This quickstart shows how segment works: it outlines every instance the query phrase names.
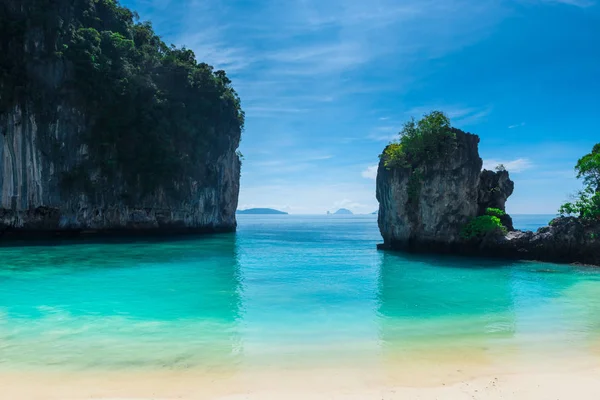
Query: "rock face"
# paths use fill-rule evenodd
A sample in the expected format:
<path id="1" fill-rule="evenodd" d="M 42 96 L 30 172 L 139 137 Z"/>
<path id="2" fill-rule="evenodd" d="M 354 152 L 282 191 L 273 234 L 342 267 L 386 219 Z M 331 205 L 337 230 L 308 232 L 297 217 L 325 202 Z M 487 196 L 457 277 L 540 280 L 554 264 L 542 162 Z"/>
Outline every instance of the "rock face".
<path id="1" fill-rule="evenodd" d="M 203 154 L 195 155 L 194 171 L 178 172 L 171 180 L 171 188 L 160 187 L 131 202 L 131 188 L 117 175 L 108 186 L 98 170 L 81 170 L 89 150 L 84 138 L 96 118 L 95 111 L 78 101 L 80 94 L 73 86 L 73 63 L 56 55 L 57 39 L 48 35 L 48 24 L 43 21 L 40 28 L 30 27 L 13 36 L 4 35 L 0 40 L 0 93 L 0 235 L 19 234 L 30 235 L 39 233 L 76 232 L 91 230 L 106 231 L 231 231 L 236 229 L 235 211 L 238 201 L 240 170 L 240 160 L 236 152 L 241 138 L 241 127 L 224 119 L 213 122 L 211 141 Z M 0 0 L 0 18 L 25 18 L 40 5 L 32 0 L 18 2 Z M 97 184 L 93 195 L 86 191 L 70 189 L 66 178 L 81 175 L 85 178 L 80 180 Z M 72 16 L 70 2 L 60 1 L 52 12 L 62 14 L 66 26 Z M 9 57 L 18 57 L 29 60 L 17 71 L 10 63 Z M 18 71 L 21 87 L 14 87 L 15 75 Z M 52 34 L 56 36 L 57 28 L 53 28 Z M 41 109 L 39 98 L 44 100 Z"/>
<path id="2" fill-rule="evenodd" d="M 578 218 L 570 217 L 561 217 L 553 220 L 549 226 L 540 228 L 537 232 L 531 232 L 513 231 L 504 236 L 491 236 L 484 239 L 478 249 L 480 253 L 494 256 L 565 263 L 579 263 L 595 265 L 600 265 L 600 223 L 592 224 L 582 223 Z"/>
<path id="3" fill-rule="evenodd" d="M 525 259 L 560 262 L 576 262 L 600 265 L 600 224 L 586 225 L 575 218 L 556 218 L 551 225 L 535 232 L 514 231 L 511 218 L 507 215 L 501 219 L 509 232 L 505 235 L 494 233 L 483 238 L 467 240 L 460 236 L 463 226 L 473 218 L 483 214 L 488 207 L 504 210 L 507 199 L 513 193 L 514 185 L 507 171 L 482 171 L 482 161 L 478 153 L 479 137 L 455 129 L 456 146 L 447 159 L 418 166 L 422 173 L 421 182 L 417 190 L 410 190 L 412 167 L 387 169 L 382 158 L 379 166 L 377 180 L 377 198 L 380 204 L 378 223 L 384 242 L 379 248 L 411 251 L 451 253 L 519 259 Z"/>
<path id="4" fill-rule="evenodd" d="M 484 215 L 486 208 L 496 208 L 505 211 L 505 207 L 507 199 L 514 192 L 514 182 L 510 179 L 508 171 L 503 170 L 496 172 L 483 170 L 480 175 L 478 190 L 478 208 L 477 215 Z M 514 230 L 512 219 L 507 213 L 504 216 L 500 217 L 503 224 L 510 231 Z"/>
<path id="5" fill-rule="evenodd" d="M 113 193 L 106 193 L 101 197 L 91 198 L 83 193 L 66 191 L 61 184 L 61 177 L 72 169 L 85 154 L 86 148 L 77 140 L 86 127 L 77 120 L 77 110 L 58 104 L 56 108 L 56 119 L 43 134 L 52 136 L 61 147 L 60 155 L 53 157 L 40 137 L 39 116 L 29 109 L 17 107 L 0 122 L 0 234 L 36 234 L 69 231 L 101 230 L 106 231 L 125 230 L 132 231 L 147 230 L 208 232 L 213 231 L 231 231 L 236 229 L 235 211 L 237 207 L 239 190 L 240 162 L 236 152 L 240 138 L 240 131 L 228 131 L 228 140 L 215 145 L 216 160 L 207 167 L 206 176 L 212 178 L 206 182 L 190 179 L 180 183 L 178 196 L 173 196 L 161 191 L 147 198 L 140 204 L 132 205 L 118 199 L 122 188 L 112 187 Z"/>
<path id="6" fill-rule="evenodd" d="M 398 249 L 450 251 L 463 241 L 460 234 L 463 225 L 488 207 L 504 209 L 506 200 L 512 193 L 514 186 L 506 171 L 497 173 L 490 171 L 481 172 L 482 161 L 478 153 L 479 137 L 456 129 L 456 146 L 446 159 L 420 166 L 422 170 L 421 183 L 416 193 L 410 199 L 409 189 L 411 177 L 411 168 L 386 168 L 382 159 L 379 165 L 377 179 L 377 198 L 380 204 L 378 222 L 385 246 Z"/>

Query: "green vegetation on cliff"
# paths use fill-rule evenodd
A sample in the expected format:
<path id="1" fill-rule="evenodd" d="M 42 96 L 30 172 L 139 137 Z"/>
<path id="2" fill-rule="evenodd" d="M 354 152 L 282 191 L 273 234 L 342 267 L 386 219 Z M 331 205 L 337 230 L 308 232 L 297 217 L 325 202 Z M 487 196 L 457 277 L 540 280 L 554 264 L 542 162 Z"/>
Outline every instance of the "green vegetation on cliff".
<path id="1" fill-rule="evenodd" d="M 434 161 L 447 154 L 454 144 L 456 136 L 451 127 L 449 118 L 442 111 L 434 111 L 423 116 L 421 120 L 417 121 L 413 118 L 409 121 L 405 123 L 401 132 L 399 141 L 391 143 L 384 151 L 383 155 L 385 166 L 389 168 L 398 167 L 407 167 L 429 161 Z"/>
<path id="2" fill-rule="evenodd" d="M 158 190 L 177 191 L 177 184 L 191 179 L 206 182 L 216 178 L 217 171 L 210 171 L 211 158 L 220 155 L 215 149 L 225 148 L 231 137 L 238 137 L 245 122 L 239 99 L 224 71 L 214 71 L 210 65 L 197 62 L 191 50 L 167 45 L 157 36 L 149 22 L 137 22 L 137 15 L 114 0 L 25 0 L 16 2 L 0 0 L 0 118 L 16 108 L 32 110 L 42 123 L 55 124 L 58 100 L 65 100 L 81 114 L 85 122 L 83 143 L 86 155 L 63 175 L 62 184 L 70 191 L 101 191 L 114 186 L 124 187 L 123 196 L 142 197 Z M 49 152 L 61 144 L 56 143 L 46 146 Z M 45 127 L 38 127 L 42 135 Z"/>
<path id="3" fill-rule="evenodd" d="M 494 216 L 499 218 L 505 216 L 506 214 L 506 212 L 498 208 L 487 208 L 485 214 L 486 212 L 486 215 Z"/>
<path id="4" fill-rule="evenodd" d="M 502 223 L 500 217 L 501 217 L 507 214 L 503 211 L 495 208 L 488 208 L 485 215 L 479 216 L 474 218 L 462 228 L 461 237 L 464 239 L 469 240 L 483 237 L 494 232 L 505 234 L 507 233 L 507 228 Z"/>
<path id="5" fill-rule="evenodd" d="M 600 142 L 593 147 L 591 152 L 579 159 L 575 167 L 578 174 L 577 177 L 584 180 L 585 187 L 575 197 L 574 201 L 563 204 L 559 210 L 560 215 L 574 215 L 585 221 L 600 221 Z"/>
<path id="6" fill-rule="evenodd" d="M 413 118 L 404 124 L 399 140 L 388 145 L 381 156 L 385 167 L 389 169 L 396 168 L 410 168 L 411 172 L 408 187 L 409 202 L 413 205 L 417 201 L 421 188 L 423 176 L 423 164 L 445 158 L 456 144 L 456 135 L 451 126 L 449 118 L 442 111 L 433 111 L 417 121 Z"/>

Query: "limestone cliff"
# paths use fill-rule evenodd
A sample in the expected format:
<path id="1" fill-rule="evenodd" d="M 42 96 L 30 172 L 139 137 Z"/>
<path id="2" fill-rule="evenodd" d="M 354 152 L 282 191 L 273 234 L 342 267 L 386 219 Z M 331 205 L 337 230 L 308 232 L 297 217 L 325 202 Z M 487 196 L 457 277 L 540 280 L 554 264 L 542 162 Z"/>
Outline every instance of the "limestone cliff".
<path id="1" fill-rule="evenodd" d="M 479 137 L 454 129 L 456 144 L 446 158 L 422 165 L 388 168 L 382 156 L 378 170 L 376 194 L 380 204 L 378 222 L 384 242 L 379 248 L 427 252 L 442 252 L 473 255 L 561 262 L 576 262 L 600 265 L 600 224 L 586 224 L 575 218 L 556 218 L 550 225 L 535 232 L 514 231 L 510 216 L 506 215 L 501 218 L 503 224 L 507 229 L 507 233 L 494 232 L 477 239 L 466 239 L 461 233 L 464 226 L 472 219 L 483 214 L 488 207 L 504 210 L 507 199 L 513 193 L 514 185 L 507 171 L 482 171 L 482 162 L 478 152 Z M 416 166 L 421 173 L 420 184 L 416 191 L 410 187 Z"/>
<path id="2" fill-rule="evenodd" d="M 454 129 L 456 144 L 448 156 L 419 166 L 421 171 L 420 184 L 412 200 L 409 188 L 413 165 L 402 168 L 387 168 L 382 157 L 378 170 L 376 195 L 380 204 L 378 222 L 386 246 L 394 248 L 410 250 L 426 250 L 432 248 L 449 251 L 461 242 L 461 229 L 469 220 L 478 215 L 488 207 L 495 207 L 504 210 L 506 199 L 512 194 L 513 184 L 506 171 L 496 173 L 491 171 L 482 171 L 482 161 L 478 153 L 479 137 Z"/>
<path id="3" fill-rule="evenodd" d="M 196 64 L 191 51 L 166 47 L 147 24 L 136 24 L 132 12 L 111 1 L 61 0 L 50 3 L 40 0 L 0 1 L 0 234 L 133 230 L 178 231 L 230 231 L 235 229 L 241 163 L 236 152 L 240 141 L 243 118 L 236 95 L 222 71 L 213 72 L 207 64 Z"/>

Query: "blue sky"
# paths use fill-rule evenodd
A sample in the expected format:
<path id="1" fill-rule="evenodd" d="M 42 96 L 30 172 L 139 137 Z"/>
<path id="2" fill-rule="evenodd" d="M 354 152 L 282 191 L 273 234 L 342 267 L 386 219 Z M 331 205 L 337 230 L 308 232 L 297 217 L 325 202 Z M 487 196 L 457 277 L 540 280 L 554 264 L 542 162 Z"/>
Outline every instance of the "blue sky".
<path id="1" fill-rule="evenodd" d="M 138 11 L 143 20 L 151 20 L 164 41 L 194 49 L 198 59 L 226 70 L 241 98 L 246 115 L 246 127 L 240 149 L 244 155 L 240 208 L 271 207 L 294 213 L 324 213 L 344 206 L 358 213 L 372 212 L 379 207 L 375 198 L 375 165 L 384 146 L 394 138 L 405 120 L 437 108 L 448 113 L 454 126 L 480 135 L 480 152 L 485 164 L 493 167 L 502 161 L 508 168 L 517 188 L 506 205 L 510 213 L 554 213 L 561 203 L 580 187 L 573 170 L 576 160 L 600 140 L 600 4 L 600 0 L 271 0 L 240 1 L 192 0 L 121 0 L 122 4 Z"/>

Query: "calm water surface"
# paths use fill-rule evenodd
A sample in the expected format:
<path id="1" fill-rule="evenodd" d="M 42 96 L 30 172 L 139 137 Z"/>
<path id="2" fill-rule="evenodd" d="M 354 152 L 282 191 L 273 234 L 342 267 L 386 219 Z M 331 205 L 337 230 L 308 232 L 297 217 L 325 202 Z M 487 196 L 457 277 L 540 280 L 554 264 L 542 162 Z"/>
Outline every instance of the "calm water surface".
<path id="1" fill-rule="evenodd" d="M 79 243 L 0 248 L 0 369 L 40 368 L 107 369 L 130 368 L 227 368 L 240 365 L 267 366 L 341 362 L 400 356 L 416 349 L 512 349 L 583 353 L 597 347 L 600 329 L 600 272 L 596 269 L 526 262 L 522 263 L 447 257 L 415 256 L 377 251 L 375 245 L 381 241 L 375 216 L 239 216 L 239 233 L 168 241 L 141 241 L 126 243 Z M 536 221 L 515 218 L 517 227 L 533 226 Z"/>

